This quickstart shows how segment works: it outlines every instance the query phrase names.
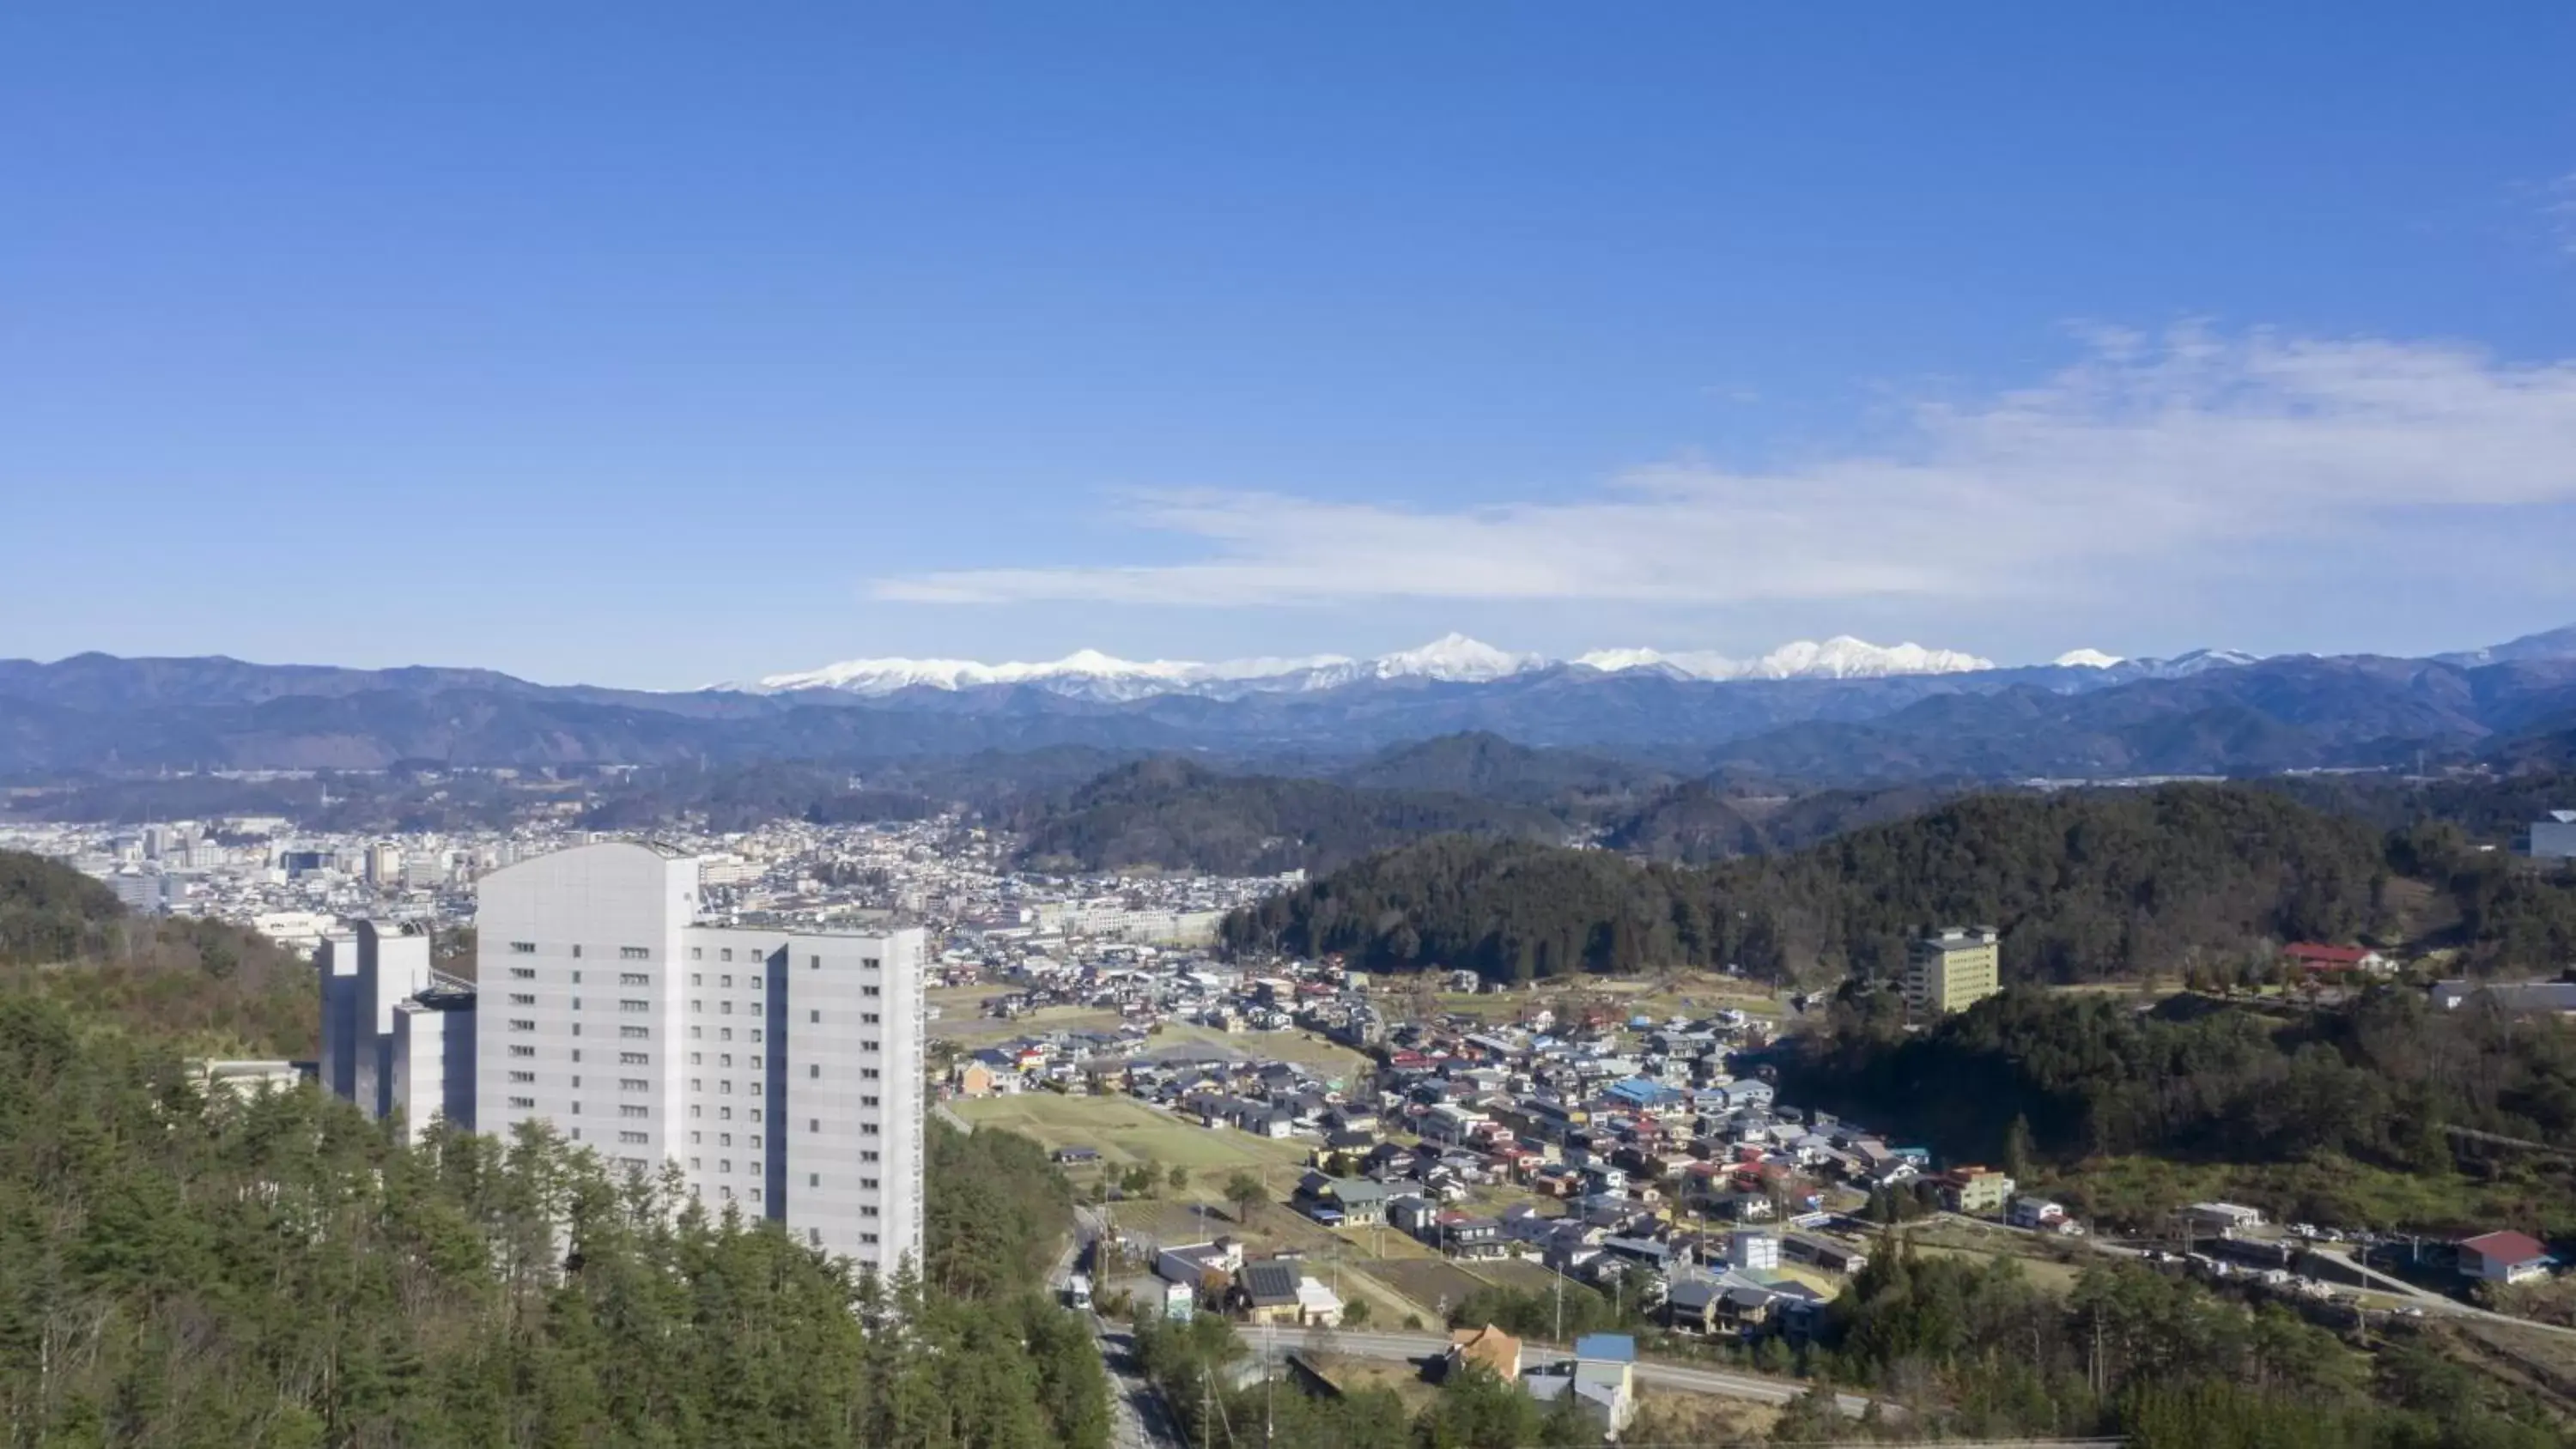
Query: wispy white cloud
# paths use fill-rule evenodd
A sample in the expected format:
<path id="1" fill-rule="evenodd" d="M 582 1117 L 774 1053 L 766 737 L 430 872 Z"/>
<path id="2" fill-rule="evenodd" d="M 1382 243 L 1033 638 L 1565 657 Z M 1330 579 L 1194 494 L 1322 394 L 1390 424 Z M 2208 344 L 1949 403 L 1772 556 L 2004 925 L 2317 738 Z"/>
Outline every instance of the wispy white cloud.
<path id="1" fill-rule="evenodd" d="M 2576 501 L 2576 364 L 2510 365 L 2454 344 L 2301 338 L 2263 330 L 2229 334 L 2189 325 L 2154 337 L 2102 328 L 2085 333 L 2083 359 L 2039 385 L 1972 404 L 1916 404 L 1902 445 L 1777 472 L 1736 472 L 1689 460 L 1638 469 L 1571 499 L 1440 510 L 1251 492 L 1153 493 L 1125 500 L 1134 525 L 1203 542 L 1204 557 L 1174 564 L 973 569 L 878 581 L 877 598 L 954 604 L 1073 600 L 1199 606 L 1273 605 L 1394 599 L 1589 600 L 1691 605 L 1880 597 L 1965 598 L 2146 578 L 2179 557 L 2332 532 L 2348 546 L 2363 532 L 2392 534 L 2422 510 L 2476 513 Z"/>

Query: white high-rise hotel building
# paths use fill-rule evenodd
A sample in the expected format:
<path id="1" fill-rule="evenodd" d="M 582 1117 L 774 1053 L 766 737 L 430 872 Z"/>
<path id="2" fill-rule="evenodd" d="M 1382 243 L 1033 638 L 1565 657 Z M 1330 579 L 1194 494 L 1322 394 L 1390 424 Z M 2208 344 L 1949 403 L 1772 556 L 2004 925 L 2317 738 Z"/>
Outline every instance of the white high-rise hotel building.
<path id="1" fill-rule="evenodd" d="M 541 1120 L 615 1164 L 651 1172 L 677 1162 L 689 1189 L 709 1208 L 778 1221 L 797 1239 L 889 1274 L 922 1251 L 924 934 L 916 927 L 863 935 L 698 925 L 697 858 L 640 843 L 609 841 L 542 855 L 486 874 L 479 883 L 472 1121 L 478 1131 L 506 1137 L 520 1121 Z"/>

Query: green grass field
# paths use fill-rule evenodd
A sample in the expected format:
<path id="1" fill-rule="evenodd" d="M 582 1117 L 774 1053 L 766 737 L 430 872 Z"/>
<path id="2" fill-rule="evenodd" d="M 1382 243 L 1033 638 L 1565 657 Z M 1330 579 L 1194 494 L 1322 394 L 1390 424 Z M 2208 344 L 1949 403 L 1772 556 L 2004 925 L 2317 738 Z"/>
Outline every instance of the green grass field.
<path id="1" fill-rule="evenodd" d="M 2013 1257 L 2032 1285 L 2046 1291 L 2062 1295 L 2072 1290 L 2079 1276 L 2079 1268 L 2067 1263 L 2027 1254 L 1992 1250 L 1982 1247 L 1953 1246 L 1925 1241 L 1918 1235 L 1914 1243 L 1915 1252 L 1928 1257 L 1955 1257 L 1982 1263 L 2000 1257 Z"/>
<path id="2" fill-rule="evenodd" d="M 1120 1166 L 1148 1160 L 1165 1165 L 1180 1165 L 1197 1174 L 1229 1172 L 1237 1168 L 1269 1169 L 1282 1191 L 1290 1180 L 1281 1174 L 1303 1162 L 1306 1148 L 1300 1143 L 1267 1140 L 1229 1129 L 1205 1129 L 1123 1096 L 1070 1097 L 1048 1092 L 1030 1092 L 1007 1096 L 952 1101 L 948 1106 L 967 1122 L 1021 1133 L 1052 1149 L 1071 1146 L 1096 1147 L 1106 1161 Z"/>
<path id="3" fill-rule="evenodd" d="M 1263 1062 L 1279 1061 L 1302 1065 L 1347 1082 L 1374 1068 L 1374 1063 L 1364 1055 L 1302 1030 L 1232 1034 L 1196 1024 L 1168 1023 L 1152 1034 L 1146 1042 L 1146 1051 L 1153 1052 L 1180 1045 L 1204 1046 L 1228 1051 L 1240 1057 Z"/>
<path id="4" fill-rule="evenodd" d="M 962 1007 L 948 1008 L 945 1016 L 930 1025 L 929 1037 L 954 1042 L 966 1048 L 979 1048 L 1015 1038 L 1060 1030 L 1115 1031 L 1124 1021 L 1117 1012 L 1074 1006 L 1045 1007 L 1013 1019 L 980 1016 L 972 1002 Z"/>

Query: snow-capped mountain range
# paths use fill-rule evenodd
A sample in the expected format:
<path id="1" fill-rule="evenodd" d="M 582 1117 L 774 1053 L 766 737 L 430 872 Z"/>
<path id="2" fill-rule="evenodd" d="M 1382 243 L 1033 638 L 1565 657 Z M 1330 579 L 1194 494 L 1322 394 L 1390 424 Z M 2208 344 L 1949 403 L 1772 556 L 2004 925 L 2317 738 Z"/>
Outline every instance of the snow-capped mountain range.
<path id="1" fill-rule="evenodd" d="M 1022 684 L 1097 699 L 1134 699 L 1171 693 L 1222 697 L 1329 689 L 1366 681 L 1491 682 L 1543 670 L 1571 667 L 1606 674 L 1648 670 L 1691 681 L 1856 679 L 1995 671 L 1996 662 L 1968 653 L 1905 643 L 1883 647 L 1850 636 L 1796 641 L 1749 660 L 1707 651 L 1662 651 L 1646 648 L 1602 649 L 1563 659 L 1505 650 L 1453 632 L 1425 645 L 1367 659 L 1335 655 L 1220 661 L 1128 660 L 1086 649 L 1053 661 L 992 663 L 955 659 L 872 658 L 840 662 L 812 670 L 768 675 L 746 685 L 717 686 L 761 693 L 826 690 L 877 697 L 917 688 L 952 691 Z M 2252 661 L 2252 656 L 2203 650 L 2168 661 L 2131 661 L 2096 650 L 2079 649 L 2053 660 L 2053 668 L 2169 675 Z"/>

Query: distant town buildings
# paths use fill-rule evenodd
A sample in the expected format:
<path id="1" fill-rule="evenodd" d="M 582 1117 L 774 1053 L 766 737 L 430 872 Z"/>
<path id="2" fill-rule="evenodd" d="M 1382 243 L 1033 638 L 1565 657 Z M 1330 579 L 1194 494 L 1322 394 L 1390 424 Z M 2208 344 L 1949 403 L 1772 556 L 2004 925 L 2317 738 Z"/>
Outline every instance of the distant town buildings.
<path id="1" fill-rule="evenodd" d="M 1908 1005 L 1919 1015 L 1938 1015 L 1961 1010 L 2000 991 L 1999 936 L 1991 927 L 1949 927 L 1915 941 L 1910 949 L 1904 985 Z"/>

